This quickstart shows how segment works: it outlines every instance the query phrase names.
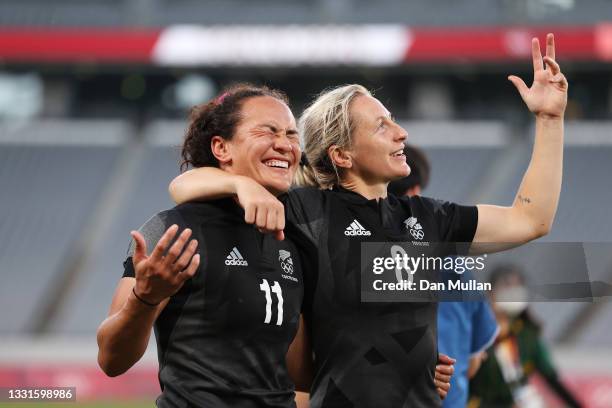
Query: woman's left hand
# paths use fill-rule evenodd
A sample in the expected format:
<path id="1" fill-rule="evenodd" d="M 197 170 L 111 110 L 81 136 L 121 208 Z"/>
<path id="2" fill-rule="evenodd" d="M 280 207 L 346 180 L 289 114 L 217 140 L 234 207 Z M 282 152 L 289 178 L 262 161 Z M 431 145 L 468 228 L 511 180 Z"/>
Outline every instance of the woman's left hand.
<path id="1" fill-rule="evenodd" d="M 434 381 L 436 387 L 439 395 L 441 399 L 445 399 L 450 389 L 450 380 L 452 375 L 454 371 L 454 364 L 456 360 L 451 358 L 445 354 L 439 353 L 438 356 L 438 363 L 436 366 Z"/>

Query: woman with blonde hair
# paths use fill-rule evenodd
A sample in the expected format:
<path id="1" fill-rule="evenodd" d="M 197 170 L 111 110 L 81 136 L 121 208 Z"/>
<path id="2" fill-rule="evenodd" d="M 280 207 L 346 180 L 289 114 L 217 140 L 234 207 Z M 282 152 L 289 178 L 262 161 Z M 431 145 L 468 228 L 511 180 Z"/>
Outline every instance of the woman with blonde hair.
<path id="1" fill-rule="evenodd" d="M 419 197 L 403 197 L 387 196 L 387 186 L 390 181 L 410 174 L 402 152 L 407 132 L 395 122 L 384 105 L 361 85 L 347 85 L 323 92 L 306 110 L 298 121 L 304 148 L 300 183 L 318 187 L 291 190 L 282 200 L 285 206 L 284 215 L 277 205 L 278 201 L 251 181 L 210 168 L 195 169 L 178 177 L 171 185 L 171 194 L 176 201 L 181 202 L 226 194 L 235 195 L 245 210 L 245 220 L 263 230 L 278 232 L 286 223 L 311 241 L 317 266 L 315 271 L 305 271 L 305 301 L 304 314 L 314 356 L 314 372 L 310 404 L 315 407 L 431 407 L 440 405 L 435 372 L 436 355 L 436 303 L 361 303 L 360 244 L 368 242 L 493 242 L 516 246 L 546 234 L 552 224 L 560 193 L 563 137 L 563 118 L 567 97 L 567 82 L 554 58 L 554 39 L 550 33 L 547 38 L 547 55 L 542 58 L 538 41 L 533 39 L 534 82 L 529 89 L 519 77 L 509 77 L 536 118 L 536 137 L 532 159 L 512 205 L 507 207 L 486 205 L 466 206 Z"/>

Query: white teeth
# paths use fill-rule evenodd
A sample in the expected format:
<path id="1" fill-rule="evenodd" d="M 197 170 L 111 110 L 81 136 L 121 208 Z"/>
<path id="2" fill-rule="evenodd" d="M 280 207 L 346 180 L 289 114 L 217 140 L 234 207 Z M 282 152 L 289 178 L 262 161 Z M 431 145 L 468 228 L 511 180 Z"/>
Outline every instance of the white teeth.
<path id="1" fill-rule="evenodd" d="M 403 148 L 402 150 L 396 151 L 396 152 L 392 154 L 392 156 L 397 157 L 404 156 L 403 152 Z"/>
<path id="2" fill-rule="evenodd" d="M 287 161 L 275 160 L 269 160 L 265 162 L 266 167 L 267 166 L 270 167 L 285 168 L 285 169 L 289 167 L 289 163 Z"/>

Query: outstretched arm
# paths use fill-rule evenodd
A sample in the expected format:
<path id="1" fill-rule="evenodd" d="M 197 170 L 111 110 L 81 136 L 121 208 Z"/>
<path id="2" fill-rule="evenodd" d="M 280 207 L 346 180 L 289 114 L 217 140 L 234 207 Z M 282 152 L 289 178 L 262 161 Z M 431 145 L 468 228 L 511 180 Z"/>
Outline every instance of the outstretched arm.
<path id="1" fill-rule="evenodd" d="M 546 56 L 542 58 L 539 42 L 535 37 L 532 41 L 532 52 L 534 72 L 534 79 L 531 87 L 527 87 L 523 80 L 515 76 L 509 76 L 509 80 L 514 84 L 530 111 L 536 115 L 535 140 L 531 160 L 516 194 L 513 204 L 509 207 L 486 205 L 478 205 L 478 223 L 474 243 L 498 243 L 507 244 L 505 248 L 519 245 L 547 234 L 551 228 L 558 204 L 561 187 L 563 151 L 563 123 L 567 97 L 568 83 L 555 59 L 555 48 L 553 34 L 547 34 Z"/>
<path id="2" fill-rule="evenodd" d="M 179 204 L 196 200 L 211 200 L 225 197 L 236 196 L 238 202 L 245 211 L 245 223 L 254 224 L 263 232 L 270 232 L 275 234 L 276 239 L 280 240 L 284 239 L 285 217 L 283 204 L 272 194 L 258 183 L 248 177 L 233 174 L 214 167 L 200 167 L 188 171 L 176 177 L 169 186 L 169 192 L 172 199 Z"/>

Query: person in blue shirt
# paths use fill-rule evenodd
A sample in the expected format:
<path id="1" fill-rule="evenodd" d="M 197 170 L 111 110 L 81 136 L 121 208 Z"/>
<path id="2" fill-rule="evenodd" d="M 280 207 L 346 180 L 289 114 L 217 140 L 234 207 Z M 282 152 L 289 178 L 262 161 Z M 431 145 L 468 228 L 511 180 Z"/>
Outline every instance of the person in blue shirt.
<path id="1" fill-rule="evenodd" d="M 469 387 L 469 379 L 475 375 L 479 368 L 482 361 L 486 356 L 485 350 L 494 342 L 499 330 L 492 308 L 483 295 L 482 299 L 464 301 L 440 302 L 438 309 L 438 351 L 455 359 L 454 374 L 450 380 L 451 386 L 443 403 L 443 407 L 448 408 L 465 407 L 468 401 Z M 416 147 L 407 145 L 404 150 L 407 163 L 412 170 L 409 176 L 391 182 L 388 187 L 388 191 L 397 196 L 406 195 L 410 196 L 419 195 L 428 185 L 430 173 L 430 164 L 424 152 Z M 461 281 L 471 279 L 469 272 L 457 275 Z"/>

